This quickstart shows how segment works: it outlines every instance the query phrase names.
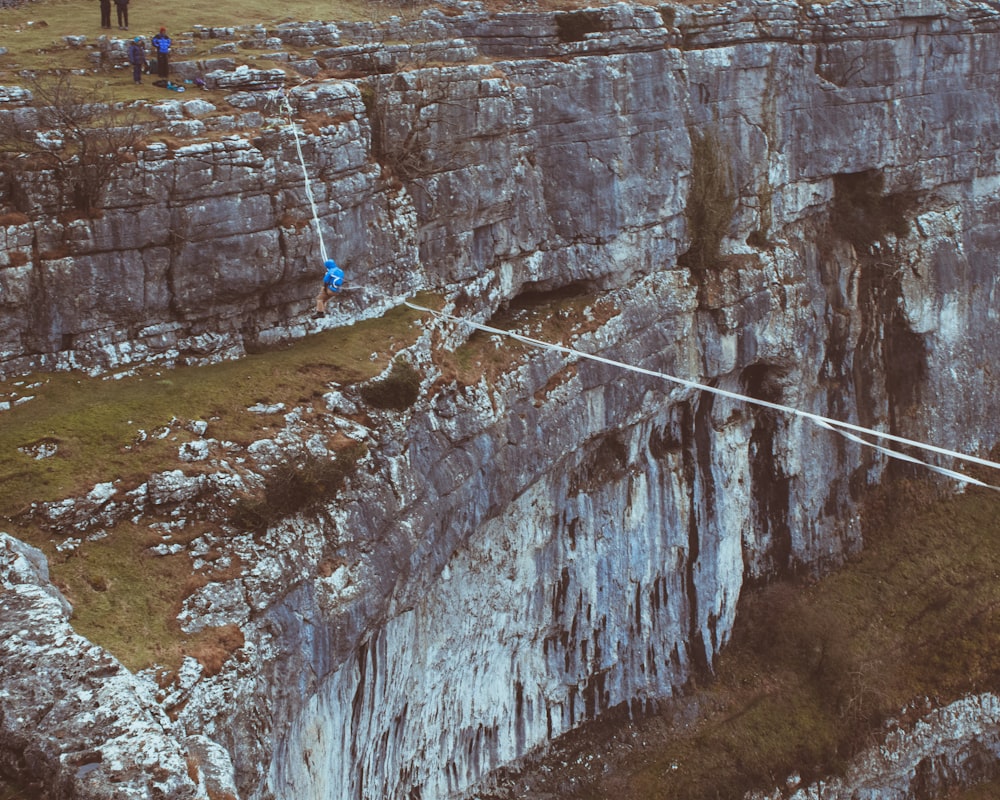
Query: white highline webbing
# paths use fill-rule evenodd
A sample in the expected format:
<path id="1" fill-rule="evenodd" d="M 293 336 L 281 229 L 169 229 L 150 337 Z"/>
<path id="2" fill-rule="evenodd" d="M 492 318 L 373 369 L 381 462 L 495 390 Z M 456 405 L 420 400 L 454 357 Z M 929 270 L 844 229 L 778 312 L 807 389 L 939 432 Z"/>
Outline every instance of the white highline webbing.
<path id="1" fill-rule="evenodd" d="M 617 361 L 564 346 L 536 339 L 511 331 L 496 328 L 405 301 L 406 306 L 418 311 L 428 313 L 438 318 L 470 327 L 484 332 L 512 338 L 532 346 L 555 351 L 668 381 L 684 387 L 763 407 L 809 420 L 819 426 L 833 431 L 859 444 L 873 448 L 890 457 L 916 464 L 953 479 L 985 488 L 1000 491 L 998 487 L 959 472 L 928 463 L 914 457 L 866 440 L 854 434 L 863 434 L 989 468 L 1000 470 L 1000 463 L 826 417 L 784 405 L 748 396 L 689 380 Z"/>
<path id="2" fill-rule="evenodd" d="M 321 230 L 321 226 L 315 202 L 307 169 L 302 150 L 297 126 L 294 121 L 292 109 L 287 97 L 282 96 L 282 106 L 287 116 L 289 125 L 293 133 L 298 157 L 302 168 L 305 190 L 312 211 L 313 221 L 319 242 L 321 257 L 324 266 L 328 258 L 327 253 Z"/>

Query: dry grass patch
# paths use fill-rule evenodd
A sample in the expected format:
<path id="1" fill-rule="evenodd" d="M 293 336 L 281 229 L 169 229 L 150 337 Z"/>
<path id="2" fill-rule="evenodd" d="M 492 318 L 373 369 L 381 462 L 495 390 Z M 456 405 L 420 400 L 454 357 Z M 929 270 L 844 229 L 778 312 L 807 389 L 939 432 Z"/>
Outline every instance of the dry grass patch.
<path id="1" fill-rule="evenodd" d="M 620 312 L 616 305 L 574 284 L 553 291 L 524 293 L 511 301 L 506 309 L 499 310 L 489 322 L 488 326 L 548 343 L 572 347 L 576 337 L 597 330 Z M 476 330 L 452 353 L 444 353 L 437 356 L 445 381 L 455 380 L 464 385 L 473 385 L 485 377 L 492 384 L 538 350 L 537 346 L 506 336 Z"/>
<path id="2" fill-rule="evenodd" d="M 192 641 L 187 654 L 196 659 L 202 665 L 205 676 L 215 676 L 232 654 L 242 648 L 245 642 L 244 636 L 240 628 L 235 625 L 227 625 L 216 628 L 206 629 L 205 634 Z"/>

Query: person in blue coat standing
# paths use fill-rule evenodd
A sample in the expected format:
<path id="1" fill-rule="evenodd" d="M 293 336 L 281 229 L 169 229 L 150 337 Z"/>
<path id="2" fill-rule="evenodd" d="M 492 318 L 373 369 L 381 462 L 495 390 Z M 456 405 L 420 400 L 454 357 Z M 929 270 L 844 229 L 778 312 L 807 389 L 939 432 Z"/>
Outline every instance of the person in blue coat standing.
<path id="1" fill-rule="evenodd" d="M 344 272 L 341 270 L 333 259 L 327 259 L 324 264 L 326 271 L 323 280 L 323 284 L 316 299 L 316 309 L 313 315 L 315 319 L 322 316 L 326 313 L 328 301 L 341 289 L 344 279 Z"/>
<path id="2" fill-rule="evenodd" d="M 161 27 L 158 33 L 152 39 L 152 43 L 157 55 L 157 66 L 158 76 L 164 79 L 168 77 L 168 60 L 171 44 L 171 40 L 165 27 Z"/>

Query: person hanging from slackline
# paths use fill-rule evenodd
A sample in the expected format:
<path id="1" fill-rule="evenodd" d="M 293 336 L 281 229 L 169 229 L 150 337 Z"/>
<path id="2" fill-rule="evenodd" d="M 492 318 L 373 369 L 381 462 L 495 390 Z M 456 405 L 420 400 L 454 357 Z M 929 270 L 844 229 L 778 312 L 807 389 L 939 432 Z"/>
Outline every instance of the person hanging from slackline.
<path id="1" fill-rule="evenodd" d="M 343 287 L 344 273 L 333 259 L 327 259 L 324 264 L 326 271 L 320 291 L 316 298 L 316 309 L 312 318 L 317 319 L 326 314 L 328 301 Z"/>

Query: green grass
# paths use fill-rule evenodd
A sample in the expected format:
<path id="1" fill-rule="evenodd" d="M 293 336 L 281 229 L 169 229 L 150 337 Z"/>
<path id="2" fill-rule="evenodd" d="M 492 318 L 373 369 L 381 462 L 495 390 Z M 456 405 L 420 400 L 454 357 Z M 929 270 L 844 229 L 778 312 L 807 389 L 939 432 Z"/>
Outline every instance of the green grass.
<path id="1" fill-rule="evenodd" d="M 11 52 L 0 58 L 0 68 L 8 68 L 15 63 L 25 67 L 54 65 L 41 59 L 46 53 L 59 52 L 65 59 L 59 66 L 85 66 L 83 50 L 67 48 L 64 37 L 83 35 L 91 42 L 103 35 L 115 38 L 129 38 L 139 35 L 149 40 L 163 25 L 176 43 L 181 33 L 194 31 L 196 26 L 209 27 L 246 26 L 257 24 L 269 26 L 284 22 L 317 20 L 330 21 L 356 21 L 381 16 L 379 9 L 385 8 L 384 16 L 389 16 L 390 7 L 349 0 L 322 2 L 315 0 L 289 0 L 280 4 L 266 3 L 255 0 L 218 0 L 209 4 L 199 0 L 179 0 L 168 7 L 156 8 L 142 4 L 130 5 L 130 31 L 117 30 L 115 11 L 112 7 L 112 31 L 103 30 L 100 26 L 99 4 L 95 2 L 82 4 L 73 0 L 40 0 L 15 8 L 4 9 L 0 17 L 0 39 Z M 216 40 L 196 40 L 196 44 L 206 52 L 221 41 Z"/>
<path id="2" fill-rule="evenodd" d="M 164 90 L 151 86 L 151 78 L 141 86 L 133 85 L 130 69 L 96 69 L 89 58 L 90 48 L 101 35 L 129 39 L 139 34 L 148 42 L 161 26 L 166 26 L 176 45 L 180 45 L 181 33 L 194 31 L 196 25 L 222 27 L 261 24 L 273 28 L 277 23 L 297 21 L 346 21 L 375 20 L 390 16 L 417 13 L 425 4 L 402 7 L 398 4 L 339 0 L 320 2 L 316 0 L 292 0 L 279 4 L 251 1 L 221 0 L 209 4 L 199 0 L 181 0 L 161 9 L 139 3 L 130 5 L 130 31 L 119 31 L 112 6 L 112 31 L 101 30 L 98 2 L 81 3 L 74 0 L 40 0 L 0 11 L 0 40 L 9 53 L 0 56 L 0 84 L 21 84 L 18 71 L 26 69 L 44 71 L 58 69 L 86 70 L 88 74 L 74 78 L 83 88 L 99 87 L 110 92 L 114 99 L 127 102 L 142 99 L 162 99 L 166 94 Z M 217 39 L 194 39 L 194 53 L 175 53 L 172 58 L 177 61 L 211 57 L 210 49 L 222 43 Z M 238 62 L 269 69 L 284 68 L 280 62 L 258 58 L 267 51 L 241 49 L 236 56 Z M 70 47 L 65 40 L 65 36 L 86 36 L 84 47 Z M 199 96 L 218 102 L 225 92 L 199 92 Z M 283 47 L 286 52 L 297 52 L 293 46 Z M 298 73 L 289 72 L 296 81 L 302 78 Z"/>
<path id="3" fill-rule="evenodd" d="M 210 578 L 225 579 L 237 564 L 218 574 L 193 576 L 189 555 L 151 556 L 147 548 L 161 541 L 161 534 L 143 524 L 119 524 L 103 539 L 83 542 L 74 552 L 58 552 L 55 547 L 68 533 L 49 534 L 19 514 L 32 502 L 54 500 L 82 494 L 97 482 L 120 479 L 126 487 L 145 481 L 150 472 L 181 467 L 190 473 L 204 467 L 179 462 L 177 449 L 190 435 L 175 423 L 169 436 L 135 445 L 139 429 L 151 432 L 174 420 L 209 420 L 208 436 L 247 444 L 284 423 L 280 414 L 272 417 L 246 411 L 253 403 L 280 404 L 325 410 L 319 399 L 333 381 L 343 385 L 371 378 L 381 372 L 400 349 L 413 343 L 421 331 L 419 313 L 401 306 L 376 319 L 318 334 L 230 363 L 154 371 L 118 380 L 89 378 L 74 373 L 27 377 L 0 383 L 0 397 L 35 395 L 35 399 L 2 413 L 0 428 L 0 512 L 10 533 L 42 549 L 48 557 L 52 578 L 74 606 L 72 625 L 81 634 L 108 649 L 132 670 L 161 664 L 169 675 L 187 654 L 198 658 L 209 670 L 217 668 L 228 652 L 243 643 L 237 631 L 229 628 L 211 629 L 196 636 L 183 635 L 175 619 L 185 597 Z M 359 454 L 347 446 L 343 457 L 315 468 L 300 495 L 305 499 L 293 508 L 280 507 L 270 515 L 290 513 L 316 502 L 318 494 L 336 488 Z M 43 440 L 58 445 L 57 455 L 39 460 L 17 449 Z M 193 520 L 170 541 L 186 543 L 212 528 L 209 522 Z M 436 297 L 417 298 L 423 305 L 439 305 Z"/>
<path id="4" fill-rule="evenodd" d="M 159 664 L 168 669 L 176 669 L 184 655 L 197 653 L 206 636 L 190 637 L 182 634 L 175 618 L 185 595 L 195 586 L 191 576 L 190 557 L 185 553 L 168 556 L 149 555 L 146 549 L 162 540 L 159 533 L 139 526 L 119 525 L 106 538 L 86 544 L 70 555 L 51 555 L 50 562 L 52 576 L 74 607 L 73 624 L 75 630 L 92 641 L 102 644 L 132 670 Z M 176 535 L 170 541 L 189 541 L 202 531 L 201 526 L 188 526 L 180 537 Z"/>
<path id="5" fill-rule="evenodd" d="M 0 397 L 35 394 L 35 399 L 2 413 L 0 440 L 0 517 L 15 515 L 33 501 L 49 501 L 80 493 L 99 482 L 117 479 L 142 481 L 149 472 L 177 465 L 176 450 L 187 435 L 181 431 L 161 440 L 153 438 L 135 445 L 140 429 L 149 433 L 176 419 L 209 421 L 208 437 L 246 443 L 261 436 L 261 429 L 282 419 L 271 420 L 245 410 L 256 403 L 312 406 L 332 381 L 344 384 L 365 380 L 381 372 L 400 348 L 413 342 L 419 332 L 418 313 L 401 306 L 378 319 L 304 338 L 288 346 L 217 365 L 146 371 L 137 376 L 115 380 L 85 377 L 75 373 L 49 374 L 0 383 Z M 57 455 L 40 460 L 18 449 L 43 441 L 57 444 Z M 30 389 L 16 384 L 38 382 L 44 385 Z"/>

